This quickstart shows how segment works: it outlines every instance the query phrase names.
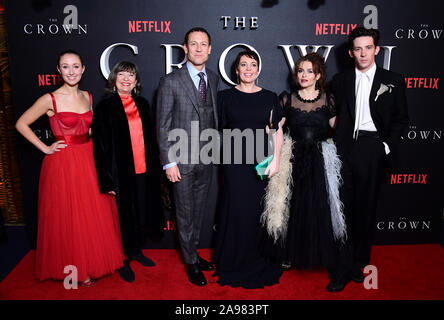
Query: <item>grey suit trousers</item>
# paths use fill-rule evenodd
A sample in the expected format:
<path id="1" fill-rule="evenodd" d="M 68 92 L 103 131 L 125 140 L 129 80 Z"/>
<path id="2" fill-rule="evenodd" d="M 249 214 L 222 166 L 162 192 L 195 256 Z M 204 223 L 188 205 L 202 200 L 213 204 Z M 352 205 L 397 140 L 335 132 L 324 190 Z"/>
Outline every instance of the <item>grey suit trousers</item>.
<path id="1" fill-rule="evenodd" d="M 177 226 L 183 261 L 188 264 L 193 264 L 198 262 L 197 248 L 199 244 L 200 232 L 205 208 L 205 204 L 210 186 L 212 177 L 212 165 L 195 164 L 190 171 L 185 174 L 181 174 L 181 180 L 173 184 L 173 193 L 176 211 Z"/>

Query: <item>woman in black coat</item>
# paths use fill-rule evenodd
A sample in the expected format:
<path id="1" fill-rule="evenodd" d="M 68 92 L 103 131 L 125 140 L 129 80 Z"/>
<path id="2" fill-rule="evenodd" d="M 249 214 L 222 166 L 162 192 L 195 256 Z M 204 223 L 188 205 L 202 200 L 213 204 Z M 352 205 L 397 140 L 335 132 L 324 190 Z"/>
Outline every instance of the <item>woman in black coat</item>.
<path id="1" fill-rule="evenodd" d="M 107 89 L 108 95 L 95 106 L 92 127 L 94 154 L 98 176 L 100 192 L 114 194 L 118 205 L 122 242 L 127 259 L 119 273 L 123 280 L 133 282 L 136 278 L 128 262 L 135 260 L 146 266 L 155 266 L 154 262 L 142 254 L 142 248 L 148 230 L 158 235 L 162 232 L 163 218 L 161 209 L 160 182 L 158 149 L 155 137 L 154 119 L 150 114 L 148 101 L 139 95 L 141 87 L 140 76 L 136 65 L 130 62 L 120 62 L 113 69 L 109 75 Z"/>

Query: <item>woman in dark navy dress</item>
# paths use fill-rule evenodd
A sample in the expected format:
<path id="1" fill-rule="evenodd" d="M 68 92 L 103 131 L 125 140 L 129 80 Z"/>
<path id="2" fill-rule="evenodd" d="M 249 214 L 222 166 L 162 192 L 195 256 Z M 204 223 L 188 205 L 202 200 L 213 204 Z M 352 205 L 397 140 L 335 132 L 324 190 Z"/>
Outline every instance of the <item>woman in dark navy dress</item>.
<path id="1" fill-rule="evenodd" d="M 231 156 L 224 160 L 223 171 L 223 182 L 221 207 L 218 227 L 216 247 L 213 259 L 215 263 L 218 282 L 222 285 L 229 285 L 233 287 L 260 288 L 278 283 L 282 272 L 281 266 L 267 261 L 261 256 L 259 247 L 261 236 L 260 218 L 262 211 L 262 200 L 267 182 L 260 179 L 255 170 L 255 166 L 266 157 L 268 140 L 265 131 L 266 126 L 270 124 L 270 115 L 273 128 L 277 128 L 281 115 L 281 108 L 275 93 L 259 87 L 255 83 L 259 69 L 259 59 L 256 53 L 249 51 L 240 52 L 235 63 L 240 82 L 236 87 L 220 92 L 218 98 L 218 107 L 220 111 L 221 129 L 238 129 L 243 132 L 251 131 L 255 141 L 243 142 L 241 149 L 237 149 L 235 144 L 231 142 Z M 275 157 L 268 167 L 266 172 L 271 176 L 279 170 L 279 157 Z M 259 145 L 264 148 L 265 154 L 255 155 Z M 236 163 L 236 156 L 242 150 L 241 163 Z M 223 148 L 223 152 L 226 158 L 228 149 Z M 282 133 L 281 129 L 276 133 L 275 137 Z M 275 150 L 278 151 L 277 142 Z"/>

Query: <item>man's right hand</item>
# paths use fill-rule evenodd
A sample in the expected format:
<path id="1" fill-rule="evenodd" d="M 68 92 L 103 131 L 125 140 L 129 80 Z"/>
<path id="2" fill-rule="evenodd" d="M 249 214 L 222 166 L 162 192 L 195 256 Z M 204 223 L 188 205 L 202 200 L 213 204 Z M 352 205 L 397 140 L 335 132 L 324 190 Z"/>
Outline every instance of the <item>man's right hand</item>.
<path id="1" fill-rule="evenodd" d="M 169 181 L 174 182 L 172 183 L 179 182 L 181 179 L 180 171 L 177 165 L 174 166 L 167 169 L 166 170 L 166 175 Z"/>

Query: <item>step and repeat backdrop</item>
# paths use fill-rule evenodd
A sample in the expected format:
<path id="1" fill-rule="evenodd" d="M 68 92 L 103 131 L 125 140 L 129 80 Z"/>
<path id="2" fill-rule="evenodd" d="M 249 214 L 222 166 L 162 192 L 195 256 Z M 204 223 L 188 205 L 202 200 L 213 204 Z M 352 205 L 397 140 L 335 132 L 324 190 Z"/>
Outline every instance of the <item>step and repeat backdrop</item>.
<path id="1" fill-rule="evenodd" d="M 235 81 L 232 65 L 237 53 L 247 47 L 258 52 L 262 63 L 259 85 L 278 93 L 290 89 L 289 81 L 293 64 L 300 56 L 312 51 L 322 54 L 326 61 L 329 80 L 336 73 L 352 66 L 352 62 L 347 53 L 347 34 L 359 25 L 380 29 L 381 35 L 381 50 L 377 58 L 377 65 L 404 75 L 407 91 L 409 114 L 411 119 L 408 131 L 402 138 L 397 161 L 389 180 L 382 187 L 375 227 L 377 244 L 429 243 L 438 242 L 443 223 L 444 157 L 443 139 L 444 107 L 440 76 L 443 72 L 443 6 L 440 1 L 394 0 L 353 1 L 341 0 L 296 1 L 292 0 L 190 0 L 184 1 L 168 0 L 84 1 L 23 0 L 6 2 L 7 33 L 13 85 L 13 101 L 17 118 L 40 96 L 57 88 L 62 83 L 56 68 L 58 54 L 65 49 L 74 49 L 83 55 L 86 68 L 80 88 L 92 92 L 95 104 L 103 97 L 105 84 L 109 71 L 117 61 L 130 60 L 137 64 L 140 70 L 143 86 L 142 95 L 155 106 L 155 96 L 160 77 L 185 63 L 182 45 L 185 32 L 196 25 L 206 28 L 212 36 L 212 51 L 207 66 L 221 76 L 220 89 L 229 88 Z M 37 197 L 40 168 L 43 155 L 30 144 L 22 140 L 19 149 L 24 188 L 26 217 L 31 243 L 35 243 L 37 223 Z M 202 232 L 202 247 L 211 247 L 215 229 L 217 196 L 219 183 L 214 178 Z M 177 246 L 174 213 L 165 209 L 165 235 L 160 241 L 150 241 L 145 245 L 150 248 L 172 248 Z M 46 116 L 33 125 L 34 132 L 47 143 L 51 143 L 52 137 Z"/>

